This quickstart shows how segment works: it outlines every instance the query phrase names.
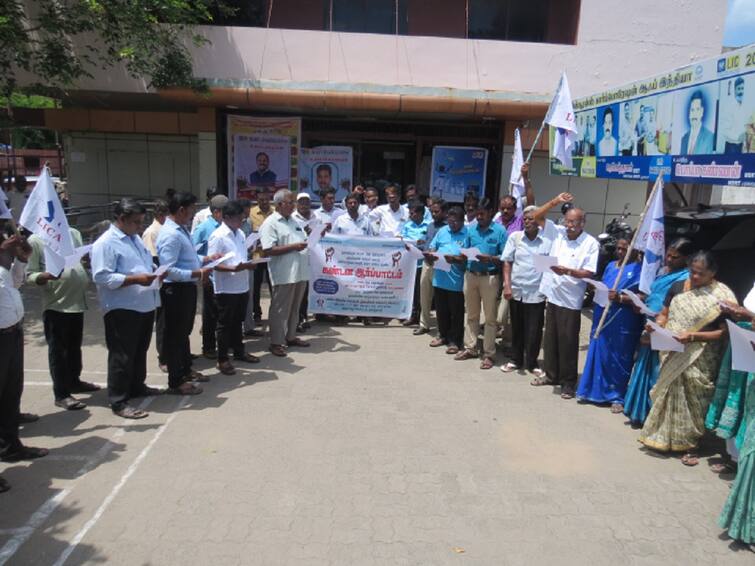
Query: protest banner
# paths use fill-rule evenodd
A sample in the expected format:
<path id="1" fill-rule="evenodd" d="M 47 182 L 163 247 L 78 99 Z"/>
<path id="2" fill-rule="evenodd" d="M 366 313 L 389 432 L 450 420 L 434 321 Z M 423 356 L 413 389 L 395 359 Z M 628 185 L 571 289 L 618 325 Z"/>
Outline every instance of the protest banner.
<path id="1" fill-rule="evenodd" d="M 400 239 L 338 236 L 328 234 L 311 247 L 309 255 L 310 274 L 309 297 L 309 312 L 316 314 L 397 318 L 410 318 L 417 267 L 416 259 Z"/>
<path id="2" fill-rule="evenodd" d="M 430 196 L 444 199 L 448 202 L 463 202 L 464 196 L 468 191 L 472 191 L 482 198 L 485 193 L 486 172 L 488 153 L 487 149 L 475 147 L 434 146 L 432 154 L 432 168 Z"/>
<path id="3" fill-rule="evenodd" d="M 227 119 L 228 173 L 228 193 L 231 198 L 254 198 L 255 189 L 264 188 L 273 191 L 284 188 L 294 190 L 298 188 L 301 133 L 301 120 L 296 118 L 257 117 L 229 115 Z"/>
<path id="4" fill-rule="evenodd" d="M 755 186 L 755 117 L 752 110 L 755 106 L 755 50 L 750 46 L 678 68 L 666 73 L 573 100 L 578 134 L 572 153 L 572 165 L 568 166 L 555 159 L 552 127 L 550 174 L 635 180 L 653 179 L 660 175 L 667 181 L 739 186 Z"/>
<path id="5" fill-rule="evenodd" d="M 300 192 L 307 192 L 313 202 L 319 202 L 321 191 L 329 187 L 336 189 L 336 201 L 340 202 L 351 192 L 353 184 L 353 149 L 348 146 L 320 146 L 311 148 L 303 148 L 300 170 Z"/>

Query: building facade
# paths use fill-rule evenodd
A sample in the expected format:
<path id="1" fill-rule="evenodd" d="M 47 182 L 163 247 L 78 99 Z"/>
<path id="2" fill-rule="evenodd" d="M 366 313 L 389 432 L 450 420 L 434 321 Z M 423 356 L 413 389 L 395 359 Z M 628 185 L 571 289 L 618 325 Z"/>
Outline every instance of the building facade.
<path id="1" fill-rule="evenodd" d="M 64 143 L 72 205 L 102 204 L 124 195 L 156 198 L 169 187 L 188 189 L 201 196 L 209 186 L 229 187 L 226 127 L 228 115 L 301 117 L 301 146 L 336 145 L 353 148 L 355 183 L 378 179 L 428 188 L 432 150 L 437 145 L 485 147 L 488 151 L 486 194 L 491 197 L 507 191 L 514 129 L 520 127 L 525 150 L 532 144 L 562 70 L 566 70 L 574 98 L 720 53 L 726 7 L 724 1 L 684 0 L 626 2 L 621 0 L 253 0 L 240 3 L 236 15 L 200 29 L 211 44 L 193 50 L 196 76 L 209 79 L 209 95 L 179 89 L 154 92 L 118 68 L 81 82 L 62 108 L 44 111 L 44 125 L 64 132 Z M 595 232 L 627 205 L 637 216 L 645 201 L 646 183 L 549 177 L 548 173 L 546 135 L 535 150 L 532 168 L 538 202 L 568 189 L 589 213 L 589 228 Z"/>

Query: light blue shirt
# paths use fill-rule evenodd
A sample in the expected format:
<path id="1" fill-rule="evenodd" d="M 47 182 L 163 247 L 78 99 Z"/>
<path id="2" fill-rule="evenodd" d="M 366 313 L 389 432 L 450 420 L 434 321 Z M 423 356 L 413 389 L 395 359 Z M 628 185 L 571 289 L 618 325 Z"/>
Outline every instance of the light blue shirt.
<path id="1" fill-rule="evenodd" d="M 164 282 L 187 282 L 192 280 L 192 271 L 202 268 L 201 263 L 188 231 L 170 218 L 166 218 L 157 238 L 156 244 L 160 265 L 172 265 Z"/>
<path id="2" fill-rule="evenodd" d="M 96 285 L 101 306 L 105 313 L 117 309 L 122 309 L 145 313 L 155 310 L 160 305 L 159 292 L 155 290 L 146 290 L 142 286 L 134 285 L 123 287 L 123 283 L 127 275 L 153 272 L 152 256 L 138 236 L 127 236 L 113 223 L 110 227 L 94 244 L 91 253 L 91 267 L 94 281 Z"/>
<path id="3" fill-rule="evenodd" d="M 429 246 L 429 251 L 435 251 L 440 255 L 450 255 L 455 256 L 461 254 L 460 250 L 464 243 L 467 237 L 467 228 L 463 227 L 457 232 L 451 233 L 449 226 L 445 226 L 437 232 Z M 465 265 L 453 263 L 450 272 L 445 272 L 439 269 L 434 269 L 433 276 L 433 286 L 443 289 L 456 292 L 462 292 L 463 290 Z"/>
<path id="4" fill-rule="evenodd" d="M 220 222 L 211 216 L 210 216 L 197 227 L 192 234 L 192 242 L 195 247 L 201 244 L 201 246 L 197 249 L 197 253 L 201 256 L 207 255 L 208 243 L 210 237 L 215 230 L 220 226 Z M 248 234 L 244 230 L 244 234 Z"/>
<path id="5" fill-rule="evenodd" d="M 401 237 L 408 240 L 419 241 L 425 242 L 416 244 L 423 250 L 427 244 L 427 236 L 429 223 L 425 219 L 419 224 L 411 220 L 402 227 Z M 421 258 L 418 262 L 418 268 L 422 267 L 423 260 Z"/>
<path id="6" fill-rule="evenodd" d="M 534 269 L 534 255 L 549 255 L 552 244 L 552 240 L 544 230 L 540 229 L 536 237 L 531 241 L 523 231 L 514 232 L 509 236 L 500 260 L 507 262 L 512 262 L 510 279 L 513 299 L 529 304 L 543 302 L 546 296 L 539 291 L 542 274 Z"/>
<path id="7" fill-rule="evenodd" d="M 502 253 L 508 237 L 507 231 L 501 224 L 491 223 L 486 230 L 481 230 L 478 223 L 467 228 L 467 237 L 465 241 L 464 247 L 469 248 L 474 247 L 478 248 L 483 255 L 488 255 L 499 257 Z M 475 260 L 469 260 L 467 264 L 469 271 L 479 273 L 488 273 L 495 274 L 499 273 L 500 267 L 492 263 L 485 263 Z"/>

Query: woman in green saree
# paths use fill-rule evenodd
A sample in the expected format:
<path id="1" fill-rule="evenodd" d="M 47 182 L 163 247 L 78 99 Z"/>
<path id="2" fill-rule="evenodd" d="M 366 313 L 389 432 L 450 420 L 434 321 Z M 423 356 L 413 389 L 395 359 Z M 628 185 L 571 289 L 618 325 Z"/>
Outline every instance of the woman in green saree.
<path id="1" fill-rule="evenodd" d="M 725 529 L 731 538 L 750 545 L 755 544 L 755 373 L 748 374 L 738 434 L 736 436 L 736 450 L 738 454 L 738 463 L 737 474 L 719 519 L 719 526 Z M 743 308 L 732 303 L 723 309 L 738 321 L 748 321 L 755 326 L 755 286 L 745 299 Z"/>
<path id="2" fill-rule="evenodd" d="M 722 340 L 726 327 L 720 304 L 729 301 L 737 302 L 733 292 L 725 285 L 715 280 L 717 266 L 710 252 L 699 252 L 691 257 L 689 280 L 675 283 L 668 292 L 658 323 L 674 334 L 684 346 L 683 352 L 665 352 L 661 354 L 661 366 L 658 381 L 651 391 L 652 406 L 638 440 L 647 447 L 660 452 L 687 452 L 681 461 L 687 465 L 695 465 L 698 461 L 695 451 L 705 430 L 705 416 L 714 388 L 714 380 L 719 368 L 722 349 Z"/>

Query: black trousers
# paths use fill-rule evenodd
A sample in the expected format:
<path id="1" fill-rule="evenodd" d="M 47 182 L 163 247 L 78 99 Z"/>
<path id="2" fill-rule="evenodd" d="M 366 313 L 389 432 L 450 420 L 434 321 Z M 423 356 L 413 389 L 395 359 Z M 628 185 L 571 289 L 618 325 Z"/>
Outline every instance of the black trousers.
<path id="1" fill-rule="evenodd" d="M 53 384 L 53 390 L 56 401 L 70 396 L 72 387 L 80 382 L 80 378 L 82 367 L 82 347 L 84 313 L 64 313 L 46 309 L 43 313 L 44 334 L 48 347 L 48 362 Z"/>
<path id="2" fill-rule="evenodd" d="M 420 318 L 421 304 L 420 296 L 421 286 L 421 266 L 416 272 L 413 296 L 413 300 L 411 312 L 411 320 L 418 322 Z"/>
<path id="3" fill-rule="evenodd" d="M 547 311 L 544 340 L 544 367 L 548 379 L 555 383 L 575 388 L 578 376 L 578 354 L 581 319 L 581 311 L 562 307 L 549 303 L 547 307 Z"/>
<path id="4" fill-rule="evenodd" d="M 253 302 L 253 313 L 255 318 L 262 318 L 261 301 L 261 289 L 264 278 L 267 282 L 268 290 L 272 297 L 272 288 L 266 263 L 255 265 L 254 270 Z"/>
<path id="5" fill-rule="evenodd" d="M 183 282 L 181 283 L 167 283 L 162 286 L 160 292 L 165 321 L 165 356 L 168 367 L 169 388 L 178 388 L 190 372 L 192 363 L 189 338 L 193 328 L 196 313 L 197 287 L 194 282 Z"/>
<path id="6" fill-rule="evenodd" d="M 218 312 L 217 304 L 214 292 L 213 286 L 211 283 L 202 287 L 203 293 L 202 322 L 202 352 L 212 352 L 216 351 L 216 335 Z"/>
<path id="7" fill-rule="evenodd" d="M 515 365 L 530 371 L 538 367 L 537 359 L 541 346 L 543 333 L 545 302 L 533 303 L 526 303 L 512 299 L 509 303 L 511 322 L 512 350 L 512 360 Z"/>
<path id="8" fill-rule="evenodd" d="M 20 404 L 23 388 L 23 365 L 24 343 L 22 326 L 20 324 L 10 330 L 0 330 L 0 456 L 16 451 L 22 446 L 19 437 L 19 422 Z"/>
<path id="9" fill-rule="evenodd" d="M 123 309 L 113 309 L 104 315 L 106 344 L 108 349 L 108 396 L 111 407 L 115 410 L 123 406 L 132 397 L 144 393 L 147 370 L 146 358 L 152 335 L 155 311 L 144 313 Z"/>
<path id="10" fill-rule="evenodd" d="M 464 304 L 464 295 L 462 291 L 451 291 L 437 287 L 433 288 L 437 322 L 440 337 L 445 340 L 450 345 L 452 345 L 463 348 L 464 318 L 465 311 Z"/>
<path id="11" fill-rule="evenodd" d="M 158 362 L 161 364 L 166 364 L 166 358 L 164 354 L 164 343 L 165 321 L 162 305 L 156 309 L 155 322 L 155 328 L 156 348 L 158 356 Z M 153 263 L 158 266 L 160 265 L 159 258 L 158 256 L 153 256 Z"/>
<path id="12" fill-rule="evenodd" d="M 229 357 L 228 353 L 229 349 L 233 351 L 234 356 L 243 356 L 245 351 L 242 339 L 242 324 L 245 317 L 249 293 L 236 294 L 215 294 L 218 310 L 217 333 L 217 353 L 219 362 L 227 361 Z"/>

